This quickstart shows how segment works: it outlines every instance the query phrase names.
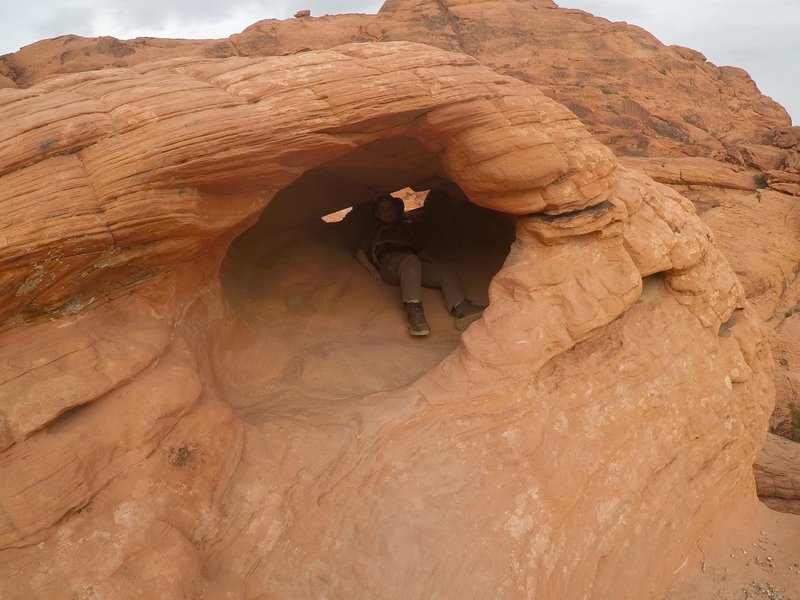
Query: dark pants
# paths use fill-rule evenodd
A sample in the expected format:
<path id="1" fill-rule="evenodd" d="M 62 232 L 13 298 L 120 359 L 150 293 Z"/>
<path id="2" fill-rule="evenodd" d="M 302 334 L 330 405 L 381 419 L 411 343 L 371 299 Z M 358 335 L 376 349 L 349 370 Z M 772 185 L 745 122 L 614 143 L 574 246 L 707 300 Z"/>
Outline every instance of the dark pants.
<path id="1" fill-rule="evenodd" d="M 389 252 L 380 259 L 380 272 L 383 280 L 389 284 L 401 286 L 402 302 L 421 301 L 421 287 L 441 288 L 447 308 L 451 310 L 465 298 L 463 290 L 457 275 L 448 268 L 434 263 L 422 262 L 417 255 L 409 252 Z"/>

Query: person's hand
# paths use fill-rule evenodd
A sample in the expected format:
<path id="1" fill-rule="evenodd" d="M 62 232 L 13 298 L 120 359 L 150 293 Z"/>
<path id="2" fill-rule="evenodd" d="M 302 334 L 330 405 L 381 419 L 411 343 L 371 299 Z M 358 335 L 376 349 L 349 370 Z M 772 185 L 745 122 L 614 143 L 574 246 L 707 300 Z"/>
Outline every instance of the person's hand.
<path id="1" fill-rule="evenodd" d="M 369 270 L 370 275 L 374 280 L 379 281 L 382 279 L 380 274 L 375 268 Z"/>

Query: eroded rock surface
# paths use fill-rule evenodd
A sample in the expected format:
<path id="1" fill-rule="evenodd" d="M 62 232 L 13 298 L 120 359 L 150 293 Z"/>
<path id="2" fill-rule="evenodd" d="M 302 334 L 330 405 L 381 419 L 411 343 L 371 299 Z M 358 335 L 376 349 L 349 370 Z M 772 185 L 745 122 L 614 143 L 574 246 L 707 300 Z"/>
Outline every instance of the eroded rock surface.
<path id="1" fill-rule="evenodd" d="M 0 234 L 2 314 L 0 388 L 0 593 L 3 597 L 358 597 L 661 598 L 697 546 L 723 517 L 754 506 L 752 463 L 762 443 L 775 396 L 769 340 L 761 329 L 772 295 L 751 305 L 720 244 L 683 194 L 642 174 L 649 164 L 620 163 L 568 110 L 521 80 L 494 72 L 467 56 L 405 42 L 354 44 L 278 57 L 230 56 L 197 42 L 198 56 L 171 42 L 147 42 L 168 49 L 157 63 L 113 45 L 122 67 L 63 75 L 25 88 L 1 90 L 0 200 L 10 217 Z M 446 189 L 452 201 L 428 219 L 441 257 L 461 272 L 473 296 L 490 301 L 484 317 L 459 337 L 433 291 L 427 299 L 435 334 L 421 343 L 406 336 L 394 289 L 368 279 L 353 260 L 347 223 L 324 224 L 319 217 L 403 186 Z M 495 13 L 475 2 L 419 3 L 420 15 L 399 18 L 409 4 L 389 1 L 377 19 L 395 19 L 424 32 L 445 17 L 467 42 L 468 24 Z M 237 50 L 269 47 L 261 23 L 235 40 Z M 323 45 L 341 34 L 302 28 L 317 20 L 307 17 L 287 24 Z M 683 169 L 675 186 L 693 193 L 702 169 Z M 560 14 L 548 1 L 518 7 L 540 15 Z M 719 168 L 744 193 L 758 194 L 734 170 Z M 780 205 L 787 195 L 773 191 L 760 194 Z"/>
<path id="2" fill-rule="evenodd" d="M 796 135 L 784 132 L 791 123 L 783 107 L 763 96 L 745 71 L 732 67 L 718 67 L 708 62 L 700 52 L 676 46 L 665 46 L 643 29 L 622 23 L 612 23 L 579 10 L 561 9 L 551 0 L 487 2 L 476 0 L 393 0 L 385 3 L 377 15 L 345 15 L 261 21 L 225 40 L 95 39 L 66 36 L 35 44 L 0 59 L 0 71 L 22 88 L 51 75 L 100 68 L 132 66 L 143 61 L 189 55 L 212 57 L 286 55 L 356 42 L 414 41 L 473 56 L 491 69 L 537 85 L 548 95 L 569 107 L 601 140 L 621 154 L 733 157 L 765 170 L 780 169 L 797 145 Z"/>
<path id="3" fill-rule="evenodd" d="M 472 0 L 391 0 L 375 15 L 344 15 L 261 21 L 224 40 L 94 39 L 66 36 L 33 44 L 12 55 L 0 56 L 0 84 L 25 88 L 52 75 L 113 67 L 129 67 L 148 61 L 185 56 L 216 57 L 255 57 L 289 55 L 355 42 L 416 41 L 472 56 L 497 72 L 532 83 L 575 113 L 592 134 L 621 156 L 639 158 L 638 168 L 684 193 L 690 188 L 702 215 L 708 204 L 729 206 L 732 200 L 746 204 L 758 203 L 763 189 L 781 194 L 780 204 L 791 205 L 800 194 L 800 132 L 780 105 L 762 95 L 748 74 L 739 68 L 714 66 L 697 50 L 664 45 L 641 28 L 596 17 L 582 11 L 560 8 L 550 0 L 487 2 Z M 798 307 L 796 269 L 767 272 L 751 271 L 752 254 L 724 249 L 726 256 L 745 281 L 747 296 L 757 304 L 783 305 L 766 318 L 770 321 L 777 373 L 777 408 L 771 429 L 780 434 L 788 429 L 789 404 L 800 405 L 800 387 L 786 383 L 797 378 L 796 367 L 784 364 L 787 357 L 800 352 L 781 317 Z M 760 237 L 765 230 L 748 221 L 715 218 L 711 228 L 720 238 L 741 239 L 757 247 L 795 246 L 797 237 L 791 213 L 774 213 L 769 219 L 786 216 L 784 227 L 769 226 L 769 237 Z M 766 259 L 773 263 L 785 260 L 782 251 Z M 760 287 L 749 287 L 747 281 L 762 279 Z"/>

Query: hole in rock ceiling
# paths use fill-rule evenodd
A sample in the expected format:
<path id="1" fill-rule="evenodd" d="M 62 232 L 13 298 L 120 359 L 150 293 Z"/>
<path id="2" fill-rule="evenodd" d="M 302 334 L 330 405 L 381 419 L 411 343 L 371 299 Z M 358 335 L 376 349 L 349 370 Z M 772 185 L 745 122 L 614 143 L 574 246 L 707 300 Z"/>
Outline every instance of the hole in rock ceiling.
<path id="1" fill-rule="evenodd" d="M 408 212 L 415 210 L 423 206 L 430 190 L 426 190 L 422 192 L 417 192 L 409 188 L 406 188 L 392 192 L 392 195 L 403 200 L 405 211 Z M 353 210 L 353 205 L 323 216 L 322 220 L 327 223 L 333 223 L 341 221 L 346 218 L 349 213 Z"/>
<path id="2" fill-rule="evenodd" d="M 322 220 L 327 223 L 331 223 L 338 222 L 345 218 L 352 210 L 353 206 L 329 214 L 322 217 Z"/>
<path id="3" fill-rule="evenodd" d="M 459 275 L 468 297 L 485 305 L 489 282 L 504 262 L 515 234 L 512 217 L 471 204 L 455 184 L 438 176 L 436 160 L 412 140 L 402 139 L 363 147 L 344 158 L 306 172 L 275 196 L 256 223 L 233 242 L 224 261 L 221 277 L 226 298 L 239 319 L 238 331 L 224 342 L 218 361 L 220 383 L 229 402 L 246 416 L 293 410 L 317 401 L 333 402 L 405 385 L 425 373 L 457 347 L 461 333 L 456 330 L 438 289 L 423 289 L 423 301 L 432 332 L 427 338 L 413 338 L 408 332 L 399 288 L 373 279 L 355 259 L 361 220 L 372 218 L 369 201 L 379 194 L 392 192 L 403 199 L 427 252 Z"/>

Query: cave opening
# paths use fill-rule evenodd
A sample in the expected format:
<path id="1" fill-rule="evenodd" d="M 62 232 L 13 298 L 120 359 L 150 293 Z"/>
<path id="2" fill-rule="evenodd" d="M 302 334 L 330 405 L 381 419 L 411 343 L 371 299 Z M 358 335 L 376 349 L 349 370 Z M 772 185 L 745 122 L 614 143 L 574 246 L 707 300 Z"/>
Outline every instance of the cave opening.
<path id="1" fill-rule="evenodd" d="M 423 301 L 432 333 L 423 339 L 409 336 L 399 288 L 372 279 L 355 258 L 360 220 L 372 218 L 368 206 L 373 197 L 388 192 L 402 198 L 428 253 L 457 273 L 469 298 L 487 304 L 489 282 L 502 265 L 515 238 L 513 217 L 472 204 L 454 182 L 440 175 L 436 158 L 411 138 L 396 138 L 361 146 L 345 156 L 306 171 L 274 196 L 256 223 L 232 242 L 220 272 L 224 294 L 239 323 L 223 353 L 226 365 L 221 378 L 227 398 L 239 411 L 253 416 L 276 411 L 306 410 L 313 402 L 328 403 L 401 387 L 422 375 L 457 348 L 462 333 L 456 330 L 438 289 L 423 289 Z"/>

